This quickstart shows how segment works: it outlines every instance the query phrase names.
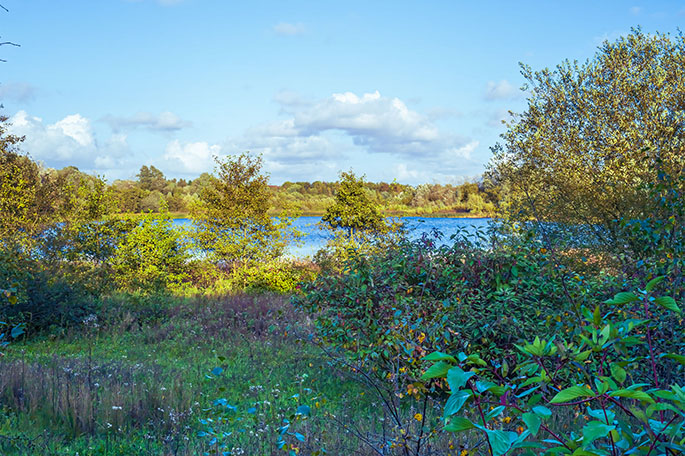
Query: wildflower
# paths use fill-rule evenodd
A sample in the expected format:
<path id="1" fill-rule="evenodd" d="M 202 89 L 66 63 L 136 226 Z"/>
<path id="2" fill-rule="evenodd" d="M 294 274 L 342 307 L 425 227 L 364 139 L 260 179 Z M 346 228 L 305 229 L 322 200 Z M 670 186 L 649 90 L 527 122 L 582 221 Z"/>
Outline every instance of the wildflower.
<path id="1" fill-rule="evenodd" d="M 414 415 L 414 419 L 420 422 L 423 420 L 423 415 L 421 413 L 417 413 Z"/>
<path id="2" fill-rule="evenodd" d="M 461 451 L 460 456 L 466 456 L 468 455 L 468 451 L 465 449 Z"/>
<path id="3" fill-rule="evenodd" d="M 112 406 L 112 410 L 122 410 L 122 407 L 120 406 Z"/>
<path id="4" fill-rule="evenodd" d="M 507 423 L 511 422 L 511 418 L 510 416 L 506 416 L 503 418 L 503 422 L 506 423 Z"/>

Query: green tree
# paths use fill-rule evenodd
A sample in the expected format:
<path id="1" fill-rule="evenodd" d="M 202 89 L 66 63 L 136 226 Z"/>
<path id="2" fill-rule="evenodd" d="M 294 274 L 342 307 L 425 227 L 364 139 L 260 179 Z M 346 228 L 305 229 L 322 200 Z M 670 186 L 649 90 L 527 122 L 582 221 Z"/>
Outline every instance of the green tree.
<path id="1" fill-rule="evenodd" d="M 375 206 L 367 195 L 363 177 L 356 177 L 354 172 L 340 172 L 339 187 L 335 195 L 335 202 L 327 208 L 322 220 L 329 227 L 334 230 L 341 229 L 347 232 L 350 241 L 354 244 L 357 233 L 362 232 L 367 233 L 383 231 L 388 227 L 377 206 Z"/>
<path id="2" fill-rule="evenodd" d="M 116 181 L 111 187 L 114 193 L 114 196 L 117 202 L 119 212 L 126 213 L 136 213 L 141 211 L 141 207 L 142 201 L 145 196 L 145 192 L 131 181 Z"/>
<path id="3" fill-rule="evenodd" d="M 213 259 L 231 263 L 246 263 L 277 258 L 283 253 L 288 241 L 295 234 L 291 229 L 292 219 L 284 216 L 275 221 L 268 213 L 272 196 L 268 186 L 268 176 L 262 173 L 262 157 L 244 153 L 237 156 L 230 156 L 224 159 L 216 158 L 217 165 L 216 170 L 217 175 L 200 188 L 199 202 L 191 208 L 191 214 L 197 230 L 196 238 L 201 249 L 209 254 Z"/>
<path id="4" fill-rule="evenodd" d="M 148 167 L 144 165 L 141 168 L 138 175 L 137 175 L 140 188 L 150 191 L 162 191 L 166 185 L 166 180 L 163 173 L 160 170 L 153 166 Z"/>
<path id="5" fill-rule="evenodd" d="M 19 150 L 19 146 L 25 138 L 7 134 L 7 117 L 0 115 L 0 215 L 0 239 L 4 244 L 11 243 L 34 244 L 36 235 L 52 220 L 54 189 L 53 182 L 46 176 L 42 174 L 38 165 L 26 155 L 22 154 Z"/>
<path id="6" fill-rule="evenodd" d="M 605 42 L 592 59 L 582 63 L 565 61 L 553 70 L 532 71 L 528 66 L 521 66 L 529 92 L 528 108 L 508 124 L 508 130 L 502 135 L 503 143 L 493 148 L 494 156 L 488 170 L 490 181 L 502 184 L 505 194 L 505 210 L 516 219 L 536 219 L 604 227 L 594 233 L 609 244 L 617 244 L 617 219 L 645 218 L 651 201 L 645 184 L 656 181 L 659 169 L 673 176 L 682 175 L 685 162 L 685 36 L 680 32 L 674 37 L 659 33 L 648 35 L 635 28 L 630 34 L 613 42 Z"/>
<path id="7" fill-rule="evenodd" d="M 161 291 L 180 283 L 188 275 L 188 244 L 183 232 L 175 228 L 166 208 L 162 207 L 161 216 L 154 216 L 150 213 L 144 217 L 141 223 L 135 227 L 128 233 L 115 252 L 113 259 L 113 266 L 117 283 L 123 289 L 146 292 Z"/>

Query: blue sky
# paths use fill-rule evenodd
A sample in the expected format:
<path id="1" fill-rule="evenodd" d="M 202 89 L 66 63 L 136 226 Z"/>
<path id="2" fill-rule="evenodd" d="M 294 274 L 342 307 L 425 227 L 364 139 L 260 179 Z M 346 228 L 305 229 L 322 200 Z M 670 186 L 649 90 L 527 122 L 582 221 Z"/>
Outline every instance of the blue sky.
<path id="1" fill-rule="evenodd" d="M 503 128 L 501 121 L 509 110 L 520 112 L 526 107 L 518 61 L 538 69 L 557 66 L 564 58 L 583 60 L 591 57 L 604 39 L 613 40 L 638 25 L 646 32 L 674 32 L 685 20 L 685 1 L 626 2 L 622 1 L 423 1 L 316 1 L 232 2 L 224 0 L 101 0 L 93 1 L 1 0 L 9 12 L 0 11 L 0 38 L 19 43 L 21 47 L 0 46 L 0 99 L 16 133 L 27 135 L 24 150 L 49 167 L 72 165 L 112 180 L 134 178 L 141 165 L 155 165 L 170 177 L 192 178 L 213 168 L 213 156 L 249 151 L 262 153 L 272 182 L 335 180 L 339 171 L 351 169 L 373 181 L 398 181 L 404 183 L 458 182 L 481 173 Z"/>

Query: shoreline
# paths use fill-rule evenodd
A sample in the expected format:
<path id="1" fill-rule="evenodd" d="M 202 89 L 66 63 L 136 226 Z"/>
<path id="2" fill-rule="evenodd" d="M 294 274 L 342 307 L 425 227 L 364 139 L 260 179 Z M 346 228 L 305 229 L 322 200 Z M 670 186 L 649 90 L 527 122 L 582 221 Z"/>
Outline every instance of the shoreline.
<path id="1" fill-rule="evenodd" d="M 383 217 L 390 218 L 394 217 L 399 218 L 408 217 L 431 218 L 471 219 L 495 218 L 494 214 L 451 213 L 429 213 L 429 214 L 413 212 L 388 212 L 382 212 Z M 177 212 L 169 212 L 168 215 L 172 220 L 187 219 L 191 218 L 189 213 Z M 306 211 L 294 218 L 305 217 L 322 217 L 326 212 Z M 130 218 L 148 215 L 147 213 L 121 213 L 116 215 L 122 218 Z M 270 216 L 278 217 L 278 213 L 274 213 Z M 161 215 L 161 213 L 152 213 L 153 216 Z"/>

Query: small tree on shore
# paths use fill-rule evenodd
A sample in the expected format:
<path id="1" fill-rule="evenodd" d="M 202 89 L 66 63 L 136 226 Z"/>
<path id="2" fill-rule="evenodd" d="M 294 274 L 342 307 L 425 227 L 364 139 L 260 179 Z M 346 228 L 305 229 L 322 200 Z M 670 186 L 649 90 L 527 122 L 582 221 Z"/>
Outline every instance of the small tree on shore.
<path id="1" fill-rule="evenodd" d="M 366 194 L 363 177 L 356 177 L 353 171 L 340 173 L 339 187 L 335 195 L 335 202 L 327 208 L 322 220 L 330 229 L 336 230 L 341 229 L 346 231 L 351 242 L 356 243 L 355 239 L 359 232 L 369 233 L 382 231 L 388 228 L 379 209 L 373 203 Z"/>
<path id="2" fill-rule="evenodd" d="M 268 212 L 272 196 L 268 186 L 268 175 L 262 173 L 262 157 L 246 153 L 236 156 L 230 156 L 223 159 L 217 158 L 216 176 L 212 178 L 210 183 L 202 188 L 199 197 L 199 203 L 193 207 L 191 212 L 197 231 L 196 239 L 201 249 L 207 253 L 212 259 L 229 263 L 246 263 L 274 259 L 280 257 L 292 235 L 290 216 L 274 220 Z"/>

